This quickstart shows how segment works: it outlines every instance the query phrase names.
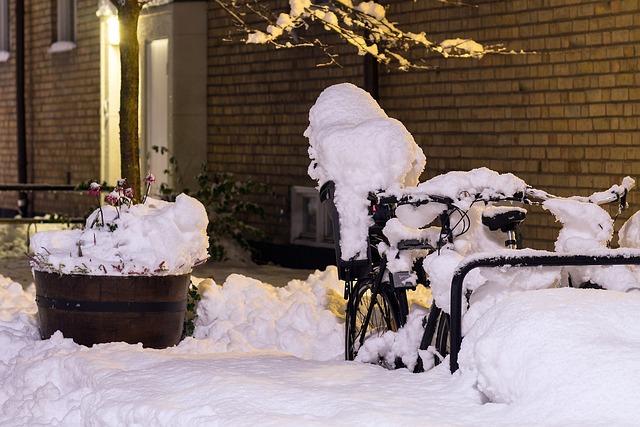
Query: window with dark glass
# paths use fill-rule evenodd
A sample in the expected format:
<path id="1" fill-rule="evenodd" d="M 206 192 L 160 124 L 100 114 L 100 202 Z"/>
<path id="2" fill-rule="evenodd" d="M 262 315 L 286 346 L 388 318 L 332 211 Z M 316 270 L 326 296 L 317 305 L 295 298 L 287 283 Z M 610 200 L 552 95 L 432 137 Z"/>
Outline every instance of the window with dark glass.
<path id="1" fill-rule="evenodd" d="M 0 0 L 0 52 L 9 52 L 10 46 L 9 16 L 9 7 L 8 0 Z"/>
<path id="2" fill-rule="evenodd" d="M 75 0 L 57 0 L 57 12 L 56 16 L 57 20 L 57 37 L 56 42 L 75 42 Z"/>

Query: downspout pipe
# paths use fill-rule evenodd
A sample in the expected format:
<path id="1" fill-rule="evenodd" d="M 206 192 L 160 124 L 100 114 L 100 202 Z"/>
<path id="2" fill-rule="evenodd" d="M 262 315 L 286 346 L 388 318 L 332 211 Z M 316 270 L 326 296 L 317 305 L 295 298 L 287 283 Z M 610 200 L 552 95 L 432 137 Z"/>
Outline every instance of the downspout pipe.
<path id="1" fill-rule="evenodd" d="M 27 154 L 26 131 L 25 94 L 25 70 L 24 33 L 24 0 L 16 0 L 16 96 L 17 132 L 17 165 L 18 183 L 23 184 L 27 184 Z M 18 211 L 20 215 L 24 217 L 28 216 L 29 210 L 29 201 L 26 192 L 19 192 L 18 199 Z"/>
<path id="2" fill-rule="evenodd" d="M 364 89 L 377 101 L 379 101 L 378 62 L 376 58 L 368 53 L 364 55 L 363 72 L 364 82 Z M 365 38 L 369 45 L 369 32 L 365 30 Z"/>
<path id="3" fill-rule="evenodd" d="M 378 68 L 378 63 L 375 57 L 367 53 L 364 57 L 364 89 L 377 101 L 379 101 L 379 97 Z"/>

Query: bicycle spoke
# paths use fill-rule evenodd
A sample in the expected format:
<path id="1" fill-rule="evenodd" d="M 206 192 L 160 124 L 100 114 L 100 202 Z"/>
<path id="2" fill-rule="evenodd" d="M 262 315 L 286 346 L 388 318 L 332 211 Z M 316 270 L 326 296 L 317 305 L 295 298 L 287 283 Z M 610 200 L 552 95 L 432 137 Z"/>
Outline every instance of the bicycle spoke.
<path id="1" fill-rule="evenodd" d="M 395 331 L 400 325 L 400 316 L 398 312 L 395 294 L 388 289 L 388 284 L 381 284 L 377 292 L 373 290 L 375 281 L 371 277 L 357 284 L 352 295 L 352 299 L 348 305 L 346 323 L 346 359 L 352 360 L 367 340 L 371 338 L 380 336 L 388 331 Z"/>

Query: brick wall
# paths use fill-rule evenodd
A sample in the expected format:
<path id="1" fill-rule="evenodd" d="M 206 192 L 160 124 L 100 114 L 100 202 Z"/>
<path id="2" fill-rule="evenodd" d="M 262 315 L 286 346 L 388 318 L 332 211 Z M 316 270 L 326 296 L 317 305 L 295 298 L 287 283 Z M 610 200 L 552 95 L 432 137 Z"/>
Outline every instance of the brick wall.
<path id="1" fill-rule="evenodd" d="M 501 172 L 513 172 L 531 184 L 562 195 L 588 193 L 620 181 L 624 175 L 639 175 L 639 73 L 640 5 L 638 0 L 474 0 L 478 8 L 454 7 L 435 1 L 398 0 L 390 3 L 389 17 L 416 31 L 425 31 L 435 40 L 466 35 L 487 44 L 502 42 L 510 49 L 530 51 L 536 54 L 489 56 L 480 61 L 432 58 L 442 71 L 380 72 L 380 103 L 390 116 L 401 119 L 428 155 L 426 178 L 448 171 L 485 166 Z M 264 196 L 259 200 L 267 210 L 266 230 L 273 234 L 276 242 L 285 243 L 289 237 L 289 188 L 293 185 L 314 186 L 307 174 L 307 141 L 302 135 L 308 123 L 308 112 L 320 91 L 332 84 L 347 81 L 363 85 L 362 59 L 345 46 L 337 46 L 342 66 L 316 67 L 326 59 L 321 52 L 307 49 L 276 50 L 268 46 L 250 46 L 225 42 L 232 24 L 229 17 L 212 2 L 208 2 L 208 165 L 212 171 L 227 171 L 271 185 L 277 197 Z M 52 38 L 51 2 L 26 3 L 27 89 L 27 138 L 29 145 L 29 179 L 34 182 L 73 183 L 99 175 L 100 106 L 99 101 L 99 29 L 95 1 L 78 0 L 77 48 L 70 52 L 48 54 Z M 15 56 L 0 65 L 0 182 L 15 183 Z M 555 237 L 550 216 L 538 213 L 527 219 L 526 244 L 548 248 Z M 59 194 L 34 199 L 34 210 L 43 211 L 90 202 L 81 196 L 71 201 Z M 15 199 L 0 198 L 3 207 L 15 207 Z"/>
<path id="2" fill-rule="evenodd" d="M 268 46 L 255 46 L 226 42 L 233 24 L 226 14 L 210 1 L 208 21 L 208 162 L 210 170 L 232 172 L 243 178 L 250 177 L 255 181 L 267 183 L 276 194 L 275 198 L 265 195 L 258 200 L 267 211 L 267 219 L 260 227 L 274 236 L 275 243 L 287 243 L 289 238 L 289 193 L 291 185 L 316 186 L 316 182 L 309 178 L 306 171 L 309 164 L 307 139 L 302 136 L 308 124 L 308 111 L 324 88 L 336 83 L 347 81 L 362 84 L 362 58 L 354 55 L 342 56 L 342 67 L 317 67 L 318 63 L 327 61 L 321 52 L 307 49 L 275 49 Z"/>
<path id="3" fill-rule="evenodd" d="M 640 176 L 640 134 L 638 130 L 640 67 L 640 3 L 636 0 L 612 1 L 572 0 L 477 1 L 478 8 L 452 7 L 433 2 L 401 2 L 392 12 L 399 22 L 407 22 L 414 17 L 420 17 L 412 28 L 426 30 L 432 39 L 439 40 L 463 35 L 489 44 L 501 42 L 509 49 L 534 52 L 538 54 L 488 56 L 481 60 L 434 60 L 433 64 L 442 67 L 440 72 L 391 73 L 381 78 L 381 103 L 388 113 L 402 120 L 423 147 L 428 157 L 428 176 L 456 169 L 463 170 L 483 166 L 502 172 L 513 172 L 532 185 L 562 195 L 587 194 L 619 182 L 625 175 Z M 525 241 L 529 245 L 548 248 L 556 236 L 552 217 L 539 214 L 528 217 L 527 224 L 538 226 L 526 232 Z M 640 198 L 631 195 L 631 202 L 639 203 Z"/>
<path id="4" fill-rule="evenodd" d="M 25 42 L 29 52 L 26 64 L 26 83 L 29 99 L 27 104 L 28 138 L 30 157 L 29 173 L 32 182 L 56 184 L 74 184 L 100 176 L 100 27 L 96 12 L 96 2 L 87 0 L 77 1 L 77 25 L 76 48 L 68 52 L 48 53 L 54 31 L 50 2 L 31 2 L 27 4 L 26 27 L 28 31 Z M 61 194 L 37 194 L 32 203 L 35 212 L 44 212 L 73 206 L 74 214 L 83 214 L 87 208 L 86 197 Z"/>
<path id="5" fill-rule="evenodd" d="M 455 7 L 435 1 L 388 1 L 390 18 L 415 31 L 425 31 L 434 40 L 466 36 L 487 44 L 502 43 L 509 49 L 537 52 L 523 55 L 496 55 L 477 60 L 431 58 L 441 71 L 380 72 L 380 103 L 390 116 L 402 120 L 429 157 L 424 179 L 452 170 L 466 170 L 481 166 L 518 175 L 532 185 L 560 195 L 587 194 L 619 182 L 626 175 L 640 175 L 640 134 L 638 130 L 640 67 L 640 6 L 638 0 L 481 0 L 471 1 L 479 7 Z M 282 200 L 270 203 L 270 225 L 284 241 L 288 231 L 286 191 L 289 185 L 309 185 L 305 139 L 301 135 L 307 124 L 307 111 L 323 87 L 346 80 L 362 85 L 361 58 L 346 50 L 340 60 L 346 68 L 316 68 L 320 55 L 301 50 L 277 51 L 270 48 L 230 45 L 220 40 L 227 35 L 228 20 L 211 4 L 209 16 L 209 162 L 213 169 L 250 174 L 274 185 Z M 551 217 L 535 207 L 527 220 L 525 243 L 533 247 L 551 248 L 558 228 Z M 425 54 L 416 51 L 415 58 Z M 630 201 L 640 200 L 632 195 Z"/>
<path id="6" fill-rule="evenodd" d="M 6 62 L 0 62 L 0 182 L 17 182 L 17 171 L 16 167 L 17 159 L 17 135 L 16 120 L 15 87 L 15 38 L 12 31 L 10 43 L 10 59 Z M 17 198 L 17 194 L 0 192 L 0 207 L 16 209 Z M 10 1 L 10 28 L 15 28 L 15 22 L 14 3 Z"/>
<path id="7" fill-rule="evenodd" d="M 25 86 L 27 127 L 28 171 L 28 182 L 55 184 L 74 184 L 99 176 L 100 154 L 100 27 L 96 12 L 96 1 L 80 0 L 77 4 L 77 27 L 76 48 L 67 52 L 51 53 L 47 52 L 53 42 L 55 21 L 52 15 L 52 2 L 25 2 Z M 3 95 L 0 101 L 0 148 L 2 167 L 0 183 L 17 183 L 16 160 L 15 94 L 15 24 L 12 29 L 12 57 L 8 63 L 0 65 L 0 85 Z M 80 195 L 64 193 L 54 194 L 37 193 L 31 196 L 31 207 L 35 213 L 58 211 L 76 215 L 85 213 L 91 201 Z M 3 207 L 15 208 L 15 201 L 4 194 Z"/>

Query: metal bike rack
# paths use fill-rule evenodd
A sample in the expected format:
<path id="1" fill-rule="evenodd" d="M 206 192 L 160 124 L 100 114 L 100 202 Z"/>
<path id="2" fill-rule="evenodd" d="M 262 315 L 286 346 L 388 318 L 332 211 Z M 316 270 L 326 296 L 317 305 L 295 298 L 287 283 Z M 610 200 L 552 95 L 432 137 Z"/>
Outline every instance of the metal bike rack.
<path id="1" fill-rule="evenodd" d="M 455 372 L 458 368 L 458 357 L 462 341 L 461 330 L 462 303 L 463 299 L 462 291 L 464 279 L 469 272 L 476 268 L 483 267 L 501 267 L 505 266 L 516 267 L 549 267 L 609 265 L 640 265 L 640 250 L 625 249 L 625 253 L 620 253 L 620 250 L 612 249 L 604 250 L 600 253 L 591 255 L 564 253 L 554 253 L 542 251 L 527 250 L 525 254 L 520 255 L 511 253 L 499 254 L 475 255 L 461 262 L 456 269 L 451 285 L 450 354 L 450 372 Z"/>

